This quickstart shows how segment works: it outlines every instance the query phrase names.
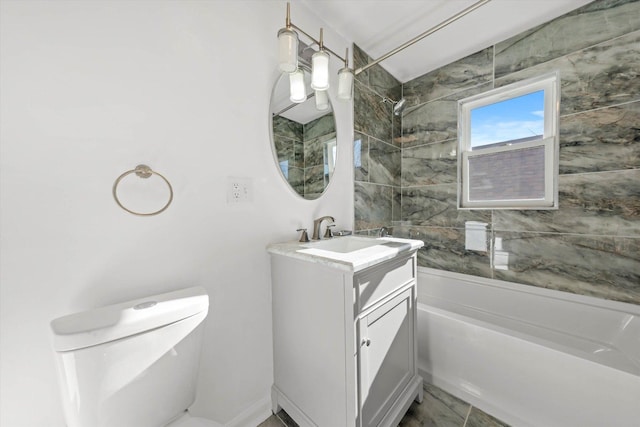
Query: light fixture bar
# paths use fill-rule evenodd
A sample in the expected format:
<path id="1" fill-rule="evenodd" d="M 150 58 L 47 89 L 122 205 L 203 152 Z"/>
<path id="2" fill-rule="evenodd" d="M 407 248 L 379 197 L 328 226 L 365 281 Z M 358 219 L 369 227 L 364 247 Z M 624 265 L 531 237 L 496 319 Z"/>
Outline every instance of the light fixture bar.
<path id="1" fill-rule="evenodd" d="M 285 22 L 286 28 L 290 28 L 292 24 L 291 21 L 290 4 L 291 3 L 287 2 L 286 15 Z"/>
<path id="2" fill-rule="evenodd" d="M 490 0 L 481 0 L 461 11 L 437 25 L 431 28 L 419 35 L 370 63 L 355 70 L 355 76 L 366 70 L 374 66 L 388 58 L 403 50 L 426 37 L 436 32 L 452 23 L 489 2 Z"/>
<path id="3" fill-rule="evenodd" d="M 316 45 L 320 46 L 321 42 L 312 36 L 307 33 L 302 29 L 291 22 L 290 24 L 292 28 L 293 28 L 299 31 L 312 41 Z M 325 45 L 323 44 L 322 46 L 323 50 L 324 50 L 330 53 L 337 58 L 346 63 L 346 59 L 337 54 L 332 50 Z"/>

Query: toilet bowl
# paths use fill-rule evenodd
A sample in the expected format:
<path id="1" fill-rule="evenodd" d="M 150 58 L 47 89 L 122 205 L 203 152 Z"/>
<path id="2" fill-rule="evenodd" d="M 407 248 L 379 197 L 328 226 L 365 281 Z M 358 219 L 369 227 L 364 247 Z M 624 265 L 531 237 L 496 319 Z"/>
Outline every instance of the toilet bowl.
<path id="1" fill-rule="evenodd" d="M 220 427 L 216 422 L 192 416 L 186 411 L 195 400 L 204 321 L 208 313 L 209 299 L 203 287 L 195 287 L 148 297 L 61 317 L 52 321 L 53 341 L 59 376 L 59 382 L 65 418 L 68 427 Z"/>

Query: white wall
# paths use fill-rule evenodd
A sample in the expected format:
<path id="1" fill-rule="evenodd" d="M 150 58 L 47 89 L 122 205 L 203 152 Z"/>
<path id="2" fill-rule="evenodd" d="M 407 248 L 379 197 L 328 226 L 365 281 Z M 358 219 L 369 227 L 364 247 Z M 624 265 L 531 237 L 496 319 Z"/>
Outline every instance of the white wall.
<path id="1" fill-rule="evenodd" d="M 1 159 L 0 336 L 0 425 L 8 427 L 63 426 L 52 354 L 49 320 L 75 311 L 193 285 L 205 286 L 211 297 L 198 399 L 193 412 L 230 425 L 250 424 L 251 415 L 267 417 L 272 371 L 270 268 L 265 246 L 270 242 L 297 238 L 296 227 L 311 227 L 313 218 L 327 214 L 336 216 L 339 228 L 353 228 L 353 192 L 351 160 L 352 104 L 333 103 L 338 117 L 339 163 L 328 193 L 316 202 L 297 198 L 285 185 L 276 168 L 270 147 L 268 103 L 276 73 L 276 32 L 284 23 L 285 1 L 38 1 L 2 0 L 0 28 Z M 170 179 L 176 196 L 168 211 L 154 217 L 136 217 L 118 208 L 110 194 L 115 178 L 140 163 L 146 163 Z M 254 202 L 232 206 L 225 201 L 228 176 L 253 178 Z M 296 3 L 292 4 L 293 22 L 312 33 L 323 25 Z M 325 26 L 325 43 L 339 53 L 348 45 Z"/>

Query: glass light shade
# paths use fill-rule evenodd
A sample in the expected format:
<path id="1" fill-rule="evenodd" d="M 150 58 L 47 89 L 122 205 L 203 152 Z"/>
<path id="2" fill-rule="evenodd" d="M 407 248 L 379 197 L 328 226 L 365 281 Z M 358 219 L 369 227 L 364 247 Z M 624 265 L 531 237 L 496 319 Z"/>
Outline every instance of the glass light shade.
<path id="1" fill-rule="evenodd" d="M 321 50 L 313 54 L 312 59 L 312 76 L 311 87 L 315 90 L 327 90 L 329 87 L 329 54 L 322 50 Z"/>
<path id="2" fill-rule="evenodd" d="M 353 92 L 354 76 L 353 70 L 345 67 L 340 70 L 338 74 L 338 99 L 345 100 L 351 100 L 353 96 Z"/>
<path id="3" fill-rule="evenodd" d="M 303 103 L 306 99 L 306 89 L 304 79 L 304 72 L 300 69 L 298 69 L 293 72 L 289 74 L 290 88 L 290 101 L 296 103 Z"/>
<path id="4" fill-rule="evenodd" d="M 328 95 L 326 91 L 322 91 L 316 90 L 315 93 L 315 101 L 316 109 L 320 111 L 323 111 L 328 109 L 329 108 L 329 104 Z"/>
<path id="5" fill-rule="evenodd" d="M 283 28 L 278 33 L 279 56 L 278 57 L 279 69 L 283 72 L 292 73 L 298 68 L 298 36 L 296 32 L 287 28 Z"/>

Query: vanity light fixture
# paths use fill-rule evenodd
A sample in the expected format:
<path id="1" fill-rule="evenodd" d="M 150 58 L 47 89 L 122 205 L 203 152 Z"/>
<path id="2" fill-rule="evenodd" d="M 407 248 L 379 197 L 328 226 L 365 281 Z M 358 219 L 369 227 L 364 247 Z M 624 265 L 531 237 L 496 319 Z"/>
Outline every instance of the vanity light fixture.
<path id="1" fill-rule="evenodd" d="M 316 106 L 319 91 L 326 91 L 330 85 L 329 61 L 331 54 L 343 62 L 345 66 L 338 72 L 338 98 L 342 100 L 351 100 L 353 96 L 354 71 L 348 66 L 348 47 L 344 59 L 323 44 L 323 28 L 320 29 L 320 40 L 317 40 L 291 22 L 290 13 L 290 3 L 287 1 L 287 6 L 285 28 L 280 29 L 278 33 L 279 57 L 279 68 L 282 72 L 291 73 L 301 72 L 298 67 L 298 35 L 294 29 L 303 34 L 318 46 L 318 50 L 312 55 L 312 71 L 311 86 L 316 92 Z M 294 82 L 298 83 L 299 77 L 290 77 L 291 102 L 303 102 L 301 101 L 294 101 Z M 295 99 L 302 99 L 296 95 Z M 299 94 L 298 88 L 295 92 Z"/>
<path id="2" fill-rule="evenodd" d="M 349 62 L 345 61 L 345 67 L 339 70 L 338 75 L 338 91 L 337 98 L 343 100 L 348 100 L 352 99 L 353 95 L 354 81 L 354 70 L 348 67 L 348 63 Z M 348 58 L 348 47 L 346 53 L 346 58 Z"/>
<path id="3" fill-rule="evenodd" d="M 344 59 L 323 44 L 323 29 L 320 30 L 320 41 L 318 41 L 291 22 L 290 15 L 290 3 L 287 2 L 286 26 L 278 32 L 280 52 L 279 57 L 279 67 L 284 72 L 291 72 L 297 70 L 298 59 L 297 55 L 298 45 L 298 34 L 292 29 L 296 29 L 318 45 L 319 49 L 312 57 L 312 88 L 318 90 L 322 88 L 326 90 L 329 86 L 329 77 L 328 66 L 330 53 L 345 63 L 345 67 L 338 71 L 338 99 L 345 100 L 351 100 L 353 96 L 354 76 L 359 74 L 432 34 L 440 30 L 491 1 L 492 0 L 479 0 L 473 4 L 389 52 L 359 68 L 354 71 L 348 64 L 348 48 Z M 400 104 L 396 107 L 400 109 L 404 106 Z"/>
<path id="4" fill-rule="evenodd" d="M 315 93 L 315 103 L 316 109 L 320 111 L 324 111 L 329 109 L 329 104 L 327 92 L 322 90 L 316 90 Z"/>
<path id="5" fill-rule="evenodd" d="M 323 30 L 321 27 L 320 31 L 319 50 L 312 55 L 312 74 L 311 87 L 315 90 L 323 91 L 329 89 L 329 54 L 324 50 L 323 39 Z"/>
<path id="6" fill-rule="evenodd" d="M 304 79 L 304 73 L 302 69 L 298 68 L 294 72 L 289 73 L 290 89 L 290 101 L 296 103 L 300 103 L 304 102 L 307 98 L 306 91 L 306 85 Z"/>
<path id="7" fill-rule="evenodd" d="M 299 41 L 297 33 L 292 28 L 290 18 L 290 6 L 287 2 L 287 7 L 286 24 L 285 28 L 280 29 L 278 33 L 278 38 L 279 54 L 278 58 L 279 62 L 279 69 L 283 72 L 289 73 L 294 72 L 298 69 L 298 41 Z"/>

